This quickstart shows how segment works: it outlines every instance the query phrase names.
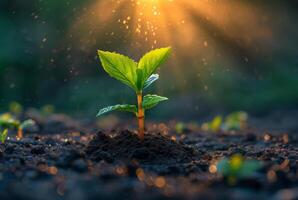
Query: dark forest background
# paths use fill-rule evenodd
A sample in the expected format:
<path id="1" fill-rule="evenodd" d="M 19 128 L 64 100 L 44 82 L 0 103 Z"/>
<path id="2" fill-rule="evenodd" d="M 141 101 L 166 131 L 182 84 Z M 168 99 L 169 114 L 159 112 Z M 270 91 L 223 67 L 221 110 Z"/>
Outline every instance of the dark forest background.
<path id="1" fill-rule="evenodd" d="M 96 53 L 98 49 L 115 51 L 135 57 L 149 50 L 146 46 L 132 48 L 125 39 L 126 32 L 115 24 L 110 25 L 120 37 L 111 39 L 104 34 L 93 35 L 94 40 L 88 49 L 78 47 L 77 42 L 70 30 L 74 22 L 87 6 L 95 2 L 90 0 L 0 0 L 0 109 L 5 110 L 10 101 L 20 102 L 24 107 L 40 107 L 47 104 L 55 105 L 57 111 L 93 117 L 100 107 L 116 103 L 129 102 L 134 101 L 133 93 L 128 88 L 110 78 L 101 70 Z M 229 57 L 233 60 L 228 70 L 221 65 L 223 58 L 218 58 L 212 63 L 212 72 L 200 67 L 202 58 L 185 56 L 182 52 L 178 63 L 181 67 L 180 73 L 185 75 L 179 79 L 171 71 L 172 60 L 160 70 L 161 79 L 157 85 L 149 91 L 170 97 L 170 102 L 151 112 L 157 118 L 188 118 L 201 116 L 216 112 L 229 112 L 237 110 L 244 110 L 254 114 L 262 114 L 281 109 L 298 109 L 298 1 L 273 1 L 261 0 L 259 1 L 242 1 L 264 11 L 268 17 L 266 21 L 272 28 L 274 35 L 273 39 L 269 41 L 258 41 L 248 49 L 241 45 L 241 41 L 235 42 L 226 38 L 220 31 L 201 16 L 194 13 L 194 19 L 200 28 L 207 33 L 214 36 L 211 41 L 221 45 L 222 50 L 229 53 Z M 179 48 L 172 44 L 175 54 L 179 54 Z M 271 51 L 262 52 L 263 48 Z M 85 39 L 91 36 L 85 35 Z"/>

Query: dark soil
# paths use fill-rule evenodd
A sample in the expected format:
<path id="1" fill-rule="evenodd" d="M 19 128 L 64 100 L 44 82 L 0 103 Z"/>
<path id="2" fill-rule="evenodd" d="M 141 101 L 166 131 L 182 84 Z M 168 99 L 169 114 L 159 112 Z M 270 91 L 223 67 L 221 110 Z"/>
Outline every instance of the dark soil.
<path id="1" fill-rule="evenodd" d="M 76 131 L 58 133 L 64 125 L 59 125 L 57 131 L 53 125 L 50 135 L 41 130 L 44 134 L 33 134 L 27 133 L 22 140 L 17 140 L 12 137 L 4 144 L 0 144 L 0 199 L 37 200 L 61 200 L 102 199 L 106 200 L 113 199 L 151 199 L 245 199 L 298 199 L 298 137 L 295 133 L 279 132 L 275 133 L 261 132 L 255 128 L 233 133 L 208 133 L 189 128 L 182 134 L 175 134 L 175 130 L 171 127 L 166 127 L 169 132 L 164 134 L 165 125 L 161 126 L 163 130 L 147 134 L 144 140 L 140 141 L 132 131 L 101 132 L 93 134 L 81 127 Z M 249 178 L 239 180 L 232 185 L 225 178 L 209 169 L 211 166 L 224 157 L 228 157 L 234 154 L 242 154 L 245 158 L 258 160 L 262 162 L 262 168 Z M 44 124 L 38 124 L 40 128 L 48 126 Z"/>
<path id="2" fill-rule="evenodd" d="M 100 131 L 92 141 L 89 144 L 86 151 L 88 156 L 91 160 L 96 161 L 104 160 L 108 162 L 112 162 L 116 160 L 135 160 L 142 164 L 167 164 L 188 163 L 192 161 L 192 159 L 195 155 L 195 149 L 180 142 L 174 141 L 169 137 L 158 134 L 146 134 L 144 140 L 140 140 L 136 134 L 132 132 L 128 131 L 123 131 L 112 137 L 108 136 L 101 132 Z"/>

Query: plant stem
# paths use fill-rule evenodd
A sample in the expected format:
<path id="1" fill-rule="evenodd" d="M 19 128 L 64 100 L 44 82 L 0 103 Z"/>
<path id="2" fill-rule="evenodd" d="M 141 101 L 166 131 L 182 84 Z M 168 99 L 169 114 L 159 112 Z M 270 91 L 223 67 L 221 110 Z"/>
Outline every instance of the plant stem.
<path id="1" fill-rule="evenodd" d="M 144 115 L 144 110 L 142 105 L 143 99 L 142 92 L 143 91 L 137 93 L 138 112 L 137 114 L 138 122 L 138 134 L 140 139 L 143 140 L 144 138 L 144 125 L 145 127 L 144 120 L 145 116 Z"/>
<path id="2" fill-rule="evenodd" d="M 17 137 L 18 139 L 22 139 L 23 137 L 23 132 L 22 128 L 18 128 Z"/>

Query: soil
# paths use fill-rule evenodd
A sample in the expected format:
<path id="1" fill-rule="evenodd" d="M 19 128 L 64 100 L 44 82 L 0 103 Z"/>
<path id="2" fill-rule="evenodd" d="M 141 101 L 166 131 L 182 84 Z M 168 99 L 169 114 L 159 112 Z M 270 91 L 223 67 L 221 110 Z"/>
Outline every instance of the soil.
<path id="1" fill-rule="evenodd" d="M 136 134 L 127 130 L 128 131 L 123 131 L 112 137 L 101 132 L 100 131 L 92 141 L 89 144 L 86 151 L 87 154 L 91 160 L 96 161 L 104 160 L 108 162 L 112 162 L 116 160 L 134 160 L 142 164 L 160 164 L 167 165 L 179 163 L 188 163 L 192 161 L 195 154 L 195 149 L 180 142 L 176 142 L 169 137 L 163 135 L 159 133 L 157 134 L 146 134 L 144 140 L 140 140 Z"/>
<path id="2" fill-rule="evenodd" d="M 56 130 L 53 124 L 49 132 L 45 131 L 45 127 L 49 130 L 48 120 L 38 122 L 39 134 L 27 133 L 23 139 L 17 140 L 12 137 L 4 144 L 0 144 L 0 199 L 38 200 L 37 199 L 49 200 L 112 199 L 208 199 L 298 199 L 298 136 L 294 133 L 281 132 L 277 133 L 260 132 L 254 127 L 240 132 L 220 133 L 207 133 L 198 129 L 186 128 L 182 134 L 176 134 L 174 129 L 170 126 L 166 126 L 167 132 L 163 130 L 147 133 L 143 141 L 139 140 L 136 134 L 128 130 L 93 133 L 93 128 L 87 129 L 78 123 L 68 123 L 63 124 L 63 117 L 59 120 L 60 124 Z M 211 169 L 219 159 L 241 153 L 245 158 L 258 160 L 262 162 L 262 168 L 249 178 L 238 180 L 232 183 Z M 71 131 L 65 131 L 68 125 L 71 124 Z M 60 129 L 65 126 L 65 130 Z"/>

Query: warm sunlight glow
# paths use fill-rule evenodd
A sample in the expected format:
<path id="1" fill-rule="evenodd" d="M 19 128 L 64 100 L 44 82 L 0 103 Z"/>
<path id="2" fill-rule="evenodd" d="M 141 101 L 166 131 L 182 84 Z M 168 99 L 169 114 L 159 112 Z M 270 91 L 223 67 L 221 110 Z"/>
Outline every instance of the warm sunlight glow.
<path id="1" fill-rule="evenodd" d="M 249 47 L 252 41 L 271 38 L 271 30 L 267 27 L 263 25 L 264 17 L 260 11 L 254 10 L 247 4 L 234 1 L 198 0 L 185 0 L 181 1 L 175 0 L 112 0 L 110 1 L 100 1 L 85 8 L 83 13 L 77 20 L 72 31 L 74 35 L 79 37 L 79 41 L 83 42 L 82 48 L 87 47 L 93 44 L 92 40 L 96 40 L 96 37 L 110 36 L 106 42 L 109 43 L 115 39 L 121 39 L 132 45 L 139 45 L 144 46 L 144 42 L 152 48 L 165 44 L 169 44 L 186 48 L 196 45 L 196 47 L 206 48 L 211 46 L 215 47 L 219 47 L 226 42 L 220 40 L 241 40 L 244 46 Z M 120 29 L 126 32 L 125 38 L 116 38 L 120 37 L 117 33 Z M 215 43 L 215 39 L 219 40 L 217 44 Z M 118 24 L 118 28 L 115 28 L 115 24 Z"/>
<path id="2" fill-rule="evenodd" d="M 117 0 L 104 1 L 100 0 L 84 9 L 83 14 L 78 17 L 71 31 L 72 37 L 76 42 L 82 51 L 87 51 L 94 46 L 99 38 L 105 38 L 105 45 L 113 47 L 121 45 L 125 45 L 138 53 L 138 49 L 143 51 L 164 46 L 171 46 L 175 49 L 176 55 L 174 55 L 172 61 L 174 65 L 181 66 L 180 60 L 177 56 L 185 58 L 190 61 L 192 66 L 198 66 L 198 72 L 203 68 L 208 67 L 205 73 L 213 74 L 209 66 L 213 66 L 219 59 L 221 65 L 227 66 L 225 70 L 230 70 L 229 65 L 236 61 L 242 63 L 255 62 L 254 58 L 259 56 L 259 52 L 267 52 L 269 49 L 261 49 L 257 45 L 265 42 L 270 43 L 272 39 L 272 28 L 266 22 L 267 17 L 262 10 L 257 9 L 247 2 L 221 0 L 223 1 L 211 0 Z M 171 70 L 177 77 L 182 76 L 179 69 L 177 68 Z M 264 48 L 267 45 L 259 45 Z M 188 65 L 184 61 L 183 66 Z M 186 75 L 180 79 L 186 79 Z M 202 76 L 199 72 L 198 76 Z"/>

